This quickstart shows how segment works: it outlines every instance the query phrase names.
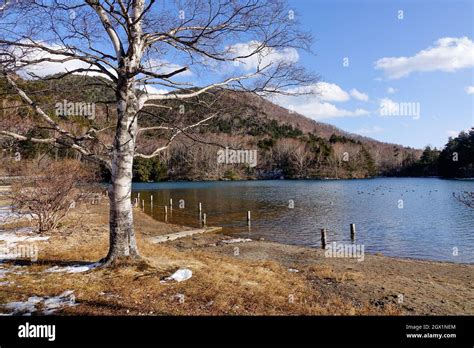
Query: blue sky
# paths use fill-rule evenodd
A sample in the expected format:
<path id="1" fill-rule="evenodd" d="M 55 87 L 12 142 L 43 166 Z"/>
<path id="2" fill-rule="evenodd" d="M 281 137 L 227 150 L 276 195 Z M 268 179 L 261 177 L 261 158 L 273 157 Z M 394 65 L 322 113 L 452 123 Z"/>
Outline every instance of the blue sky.
<path id="1" fill-rule="evenodd" d="M 309 91 L 316 91 L 318 95 L 272 98 L 275 102 L 316 120 L 332 124 L 346 131 L 371 137 L 378 140 L 419 148 L 428 145 L 442 147 L 450 137 L 474 126 L 474 0 L 288 0 L 290 8 L 303 29 L 311 32 L 315 39 L 313 46 L 314 54 L 298 51 L 292 48 L 267 51 L 262 64 L 283 60 L 300 64 L 322 77 L 322 82 L 309 87 Z M 260 59 L 254 56 L 244 61 L 206 66 L 188 65 L 189 70 L 177 76 L 177 80 L 193 83 L 198 86 L 223 80 L 223 75 L 235 74 L 239 76 L 254 71 Z M 181 59 L 178 52 L 176 56 L 166 54 L 149 61 L 149 70 L 172 71 L 190 62 Z M 64 63 L 44 62 L 29 68 L 39 74 L 45 75 L 82 67 L 88 64 L 78 61 L 71 61 Z M 231 55 L 245 55 L 251 52 L 256 41 L 246 41 L 244 36 L 243 41 L 225 42 L 223 48 Z M 148 88 L 149 93 L 169 93 L 166 87 Z M 113 49 L 106 39 L 99 47 L 113 54 Z M 56 49 L 58 42 L 52 40 L 47 43 Z M 43 39 L 51 35 L 46 31 Z"/>
<path id="2" fill-rule="evenodd" d="M 290 7 L 294 8 L 296 17 L 306 30 L 311 31 L 315 39 L 313 47 L 315 55 L 300 52 L 300 64 L 321 75 L 323 81 L 339 86 L 350 97 L 334 98 L 325 102 L 347 112 L 334 112 L 334 117 L 324 116 L 317 112 L 311 112 L 311 103 L 305 109 L 303 104 L 311 101 L 307 99 L 294 101 L 284 100 L 281 104 L 293 103 L 296 111 L 304 110 L 307 116 L 335 125 L 347 131 L 361 134 L 380 140 L 420 148 L 428 144 L 439 147 L 445 144 L 449 135 L 474 126 L 474 95 L 469 87 L 474 85 L 474 52 L 472 44 L 474 37 L 474 2 L 469 0 L 408 1 L 394 0 L 387 1 L 365 0 L 290 0 Z M 388 100 L 397 103 L 419 103 L 419 114 L 380 116 L 380 108 Z M 385 69 L 375 69 L 376 62 L 383 58 L 394 58 L 415 57 L 405 64 L 392 60 L 388 61 Z M 369 100 L 359 100 L 350 95 L 352 88 L 365 94 Z M 453 38 L 445 46 L 437 49 L 437 41 L 443 38 Z M 461 61 L 454 61 L 451 70 L 446 59 L 456 59 L 459 54 Z M 422 50 L 427 50 L 425 55 L 414 57 Z M 343 64 L 345 57 L 349 58 L 348 67 Z M 365 110 L 357 114 L 356 109 Z"/>

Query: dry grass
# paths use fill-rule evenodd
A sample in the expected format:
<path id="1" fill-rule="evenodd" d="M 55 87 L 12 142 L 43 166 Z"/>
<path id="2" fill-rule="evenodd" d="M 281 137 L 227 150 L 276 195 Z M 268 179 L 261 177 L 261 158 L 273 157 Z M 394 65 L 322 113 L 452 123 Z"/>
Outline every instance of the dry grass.
<path id="1" fill-rule="evenodd" d="M 180 228 L 152 220 L 139 211 L 135 212 L 136 226 L 140 251 L 151 268 L 127 267 L 112 269 L 98 269 L 83 273 L 44 273 L 45 269 L 54 266 L 96 261 L 105 256 L 108 244 L 107 206 L 104 202 L 99 206 L 80 206 L 61 228 L 51 236 L 50 240 L 39 245 L 40 249 L 38 261 L 33 263 L 25 261 L 19 274 L 10 273 L 1 281 L 9 281 L 14 283 L 0 288 L 0 303 L 25 300 L 30 296 L 56 296 L 66 290 L 73 290 L 78 306 L 61 309 L 57 314 L 93 315 L 326 315 L 398 314 L 393 308 L 380 309 L 367 303 L 354 303 L 335 294 L 321 294 L 311 280 L 315 277 L 335 279 L 340 282 L 361 279 L 358 273 L 341 275 L 335 274 L 333 270 L 324 266 L 312 266 L 300 273 L 290 273 L 288 269 L 273 261 L 250 261 L 235 257 L 219 255 L 205 250 L 179 250 L 169 245 L 148 243 L 144 236 L 166 233 Z M 183 282 L 159 282 L 181 267 L 193 270 L 192 278 Z M 8 268 L 14 266 L 7 263 Z"/>

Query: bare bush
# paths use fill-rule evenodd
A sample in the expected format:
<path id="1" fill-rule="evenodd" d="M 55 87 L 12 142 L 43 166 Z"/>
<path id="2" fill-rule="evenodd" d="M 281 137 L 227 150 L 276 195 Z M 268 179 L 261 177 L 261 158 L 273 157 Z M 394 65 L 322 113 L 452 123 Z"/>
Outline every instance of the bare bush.
<path id="1" fill-rule="evenodd" d="M 89 185 L 94 179 L 94 174 L 84 168 L 80 161 L 68 160 L 57 162 L 52 162 L 46 165 L 36 166 L 29 168 L 27 173 L 23 173 L 24 177 L 12 185 L 11 190 L 12 208 L 14 212 L 31 216 L 37 223 L 39 233 L 55 229 L 59 223 L 77 203 L 80 203 L 87 195 L 88 190 L 90 190 Z"/>

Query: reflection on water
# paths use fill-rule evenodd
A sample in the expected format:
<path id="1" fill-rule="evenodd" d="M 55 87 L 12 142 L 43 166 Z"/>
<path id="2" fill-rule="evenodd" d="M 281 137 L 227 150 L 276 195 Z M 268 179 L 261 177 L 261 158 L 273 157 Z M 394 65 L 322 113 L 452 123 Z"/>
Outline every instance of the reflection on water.
<path id="1" fill-rule="evenodd" d="M 287 181 L 199 182 L 157 183 L 146 183 L 134 184 L 133 199 L 140 191 L 140 199 L 145 200 L 145 212 L 160 221 L 164 220 L 164 205 L 169 204 L 169 199 L 173 198 L 173 209 L 168 211 L 168 222 L 199 227 L 198 203 L 202 202 L 203 212 L 207 214 L 207 225 L 223 226 L 225 233 L 291 244 L 320 247 L 320 228 L 326 228 L 328 232 L 328 243 L 335 241 L 350 243 L 350 224 L 355 222 L 357 243 L 365 245 L 366 252 L 380 252 L 384 255 L 470 263 L 474 263 L 474 210 L 464 206 L 452 197 L 453 192 L 474 191 L 474 181 L 464 180 L 444 180 L 432 178 L 380 178 L 363 180 Z M 248 209 L 252 215 L 252 224 L 249 230 L 246 220 Z M 153 210 L 150 203 L 150 194 L 154 197 Z M 184 208 L 179 208 L 180 201 L 184 204 Z"/>

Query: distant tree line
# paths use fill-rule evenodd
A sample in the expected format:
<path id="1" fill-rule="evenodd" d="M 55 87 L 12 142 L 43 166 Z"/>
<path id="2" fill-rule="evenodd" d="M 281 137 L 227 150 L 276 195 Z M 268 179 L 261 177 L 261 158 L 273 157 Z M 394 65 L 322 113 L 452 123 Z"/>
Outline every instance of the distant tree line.
<path id="1" fill-rule="evenodd" d="M 439 176 L 449 178 L 470 178 L 474 177 L 474 127 L 467 132 L 461 131 L 457 137 L 450 137 L 447 143 L 442 150 L 427 146 L 424 150 L 419 160 L 406 167 L 396 175 L 405 176 Z"/>
<path id="2" fill-rule="evenodd" d="M 433 163 L 432 158 L 425 153 L 419 162 L 421 151 L 393 144 L 388 144 L 344 132 L 328 125 L 312 121 L 273 104 L 263 98 L 232 92 L 223 93 L 213 106 L 223 111 L 219 116 L 198 127 L 180 135 L 177 140 L 158 156 L 150 159 L 139 157 L 135 158 L 133 166 L 133 180 L 139 182 L 174 180 L 221 180 L 260 179 L 365 178 L 386 175 L 405 175 L 411 171 L 420 175 L 437 175 L 429 165 Z M 53 100 L 77 101 L 97 104 L 95 119 L 81 118 L 73 132 L 89 126 L 98 131 L 112 127 L 116 121 L 116 111 L 106 103 L 114 96 L 106 87 L 97 87 L 98 78 L 87 78 L 69 75 L 63 79 L 50 81 L 25 81 L 18 78 L 18 83 L 31 94 L 35 94 L 46 112 L 56 121 L 59 117 L 55 112 Z M 4 157 L 12 158 L 17 151 L 23 159 L 51 158 L 55 160 L 68 159 L 82 159 L 80 155 L 64 146 L 53 147 L 28 141 L 16 142 L 4 137 L 0 141 Z M 24 125 L 29 129 L 25 132 L 26 138 L 48 138 L 49 128 L 25 124 L 27 108 L 23 108 L 13 96 L 2 101 L 8 108 L 1 111 L 3 126 L 12 125 L 20 130 Z M 187 103 L 172 101 L 165 103 L 171 109 L 184 111 L 178 113 L 178 124 L 194 123 L 210 111 L 201 105 L 211 103 L 213 97 L 204 95 Z M 223 147 L 245 150 L 258 150 L 257 166 L 251 167 L 245 164 L 217 164 L 217 151 Z M 150 153 L 158 144 L 167 145 L 155 132 L 144 130 L 136 146 L 143 153 Z M 168 124 L 175 115 L 162 108 L 157 117 L 146 114 L 142 116 L 142 126 L 151 129 L 162 123 Z M 106 166 L 89 164 L 105 182 L 110 180 L 110 173 Z M 6 88 L 0 78 L 0 91 Z M 99 141 L 92 146 L 102 146 Z M 107 133 L 101 133 L 107 140 Z"/>

